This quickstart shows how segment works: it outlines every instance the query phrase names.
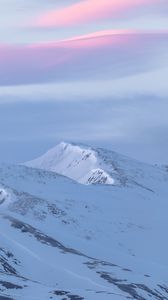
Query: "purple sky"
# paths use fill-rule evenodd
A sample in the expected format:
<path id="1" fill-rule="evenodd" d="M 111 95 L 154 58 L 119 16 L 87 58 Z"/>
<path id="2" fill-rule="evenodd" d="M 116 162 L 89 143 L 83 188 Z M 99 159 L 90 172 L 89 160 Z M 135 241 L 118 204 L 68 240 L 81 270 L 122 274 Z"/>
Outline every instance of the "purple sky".
<path id="1" fill-rule="evenodd" d="M 167 86 L 168 70 L 168 0 L 85 0 L 37 1 L 29 0 L 26 5 L 24 0 L 0 0 L 0 17 L 1 21 L 0 34 L 0 94 L 1 160 L 19 161 L 18 148 L 22 153 L 22 159 L 30 159 L 39 152 L 46 149 L 60 140 L 69 140 L 80 141 L 93 144 L 104 144 L 108 147 L 146 161 L 167 162 L 166 150 L 167 144 L 164 138 L 168 130 L 168 123 L 167 118 L 163 118 L 163 113 L 167 110 L 168 84 Z M 48 112 L 53 107 L 55 112 L 52 116 L 52 127 L 50 119 L 46 120 L 42 137 L 40 124 L 45 116 L 43 108 Z M 39 124 L 31 122 L 31 111 L 34 118 L 33 107 L 39 111 Z M 25 142 L 24 132 L 20 133 L 19 125 L 23 127 L 24 120 L 28 129 Z M 66 109 L 71 107 L 71 114 L 66 118 L 62 108 Z M 111 116 L 106 112 L 106 105 L 109 105 Z M 59 132 L 57 131 L 58 125 L 58 115 L 62 117 L 59 121 Z M 69 129 L 68 124 L 73 121 L 73 128 Z M 88 121 L 93 131 L 87 130 Z M 138 125 L 136 115 L 141 114 Z M 100 108 L 101 102 L 101 111 L 95 111 L 95 107 Z M 34 149 L 32 144 L 35 139 L 36 141 Z M 12 122 L 12 129 L 10 132 L 10 122 Z M 83 111 L 79 109 L 84 104 Z M 27 111 L 30 113 L 27 121 Z M 9 151 L 12 146 L 15 151 Z M 93 116 L 89 113 L 94 110 Z"/>

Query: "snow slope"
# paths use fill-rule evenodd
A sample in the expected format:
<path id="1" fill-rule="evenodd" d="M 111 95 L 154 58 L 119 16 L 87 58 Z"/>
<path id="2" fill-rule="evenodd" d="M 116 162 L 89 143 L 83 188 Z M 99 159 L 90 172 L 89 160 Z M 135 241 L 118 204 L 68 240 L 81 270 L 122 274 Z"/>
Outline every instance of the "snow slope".
<path id="1" fill-rule="evenodd" d="M 149 177 L 158 177 L 158 173 L 159 167 L 157 169 L 150 165 L 144 164 L 112 151 L 100 148 L 91 148 L 91 147 L 79 144 L 80 145 L 62 142 L 37 159 L 24 163 L 23 165 L 34 168 L 37 168 L 49 171 L 52 171 L 57 173 L 68 177 L 75 180 L 80 183 L 87 184 L 110 184 L 117 185 L 136 184 L 140 184 L 145 185 L 147 177 L 149 182 Z"/>
<path id="2" fill-rule="evenodd" d="M 84 184 L 97 183 L 113 184 L 114 182 L 113 178 L 102 168 L 101 162 L 95 150 L 94 150 L 89 147 L 74 144 L 70 144 L 63 142 L 58 145 L 40 157 L 30 162 L 24 163 L 25 166 L 33 167 L 55 172 L 64 175 Z"/>
<path id="3" fill-rule="evenodd" d="M 109 175 L 113 173 L 114 179 L 119 184 L 105 185 L 82 185 L 71 179 L 53 172 L 22 166 L 0 165 L 0 190 L 5 191 L 5 197 L 0 205 L 0 299 L 28 300 L 35 299 L 46 300 L 50 299 L 71 300 L 124 300 L 128 299 L 147 300 L 168 300 L 168 270 L 167 263 L 168 243 L 166 239 L 168 224 L 167 212 L 168 208 L 168 174 L 165 169 L 140 163 L 113 152 L 98 148 L 97 152 L 102 160 L 102 168 L 106 164 L 106 171 Z M 110 172 L 112 161 L 114 169 Z"/>

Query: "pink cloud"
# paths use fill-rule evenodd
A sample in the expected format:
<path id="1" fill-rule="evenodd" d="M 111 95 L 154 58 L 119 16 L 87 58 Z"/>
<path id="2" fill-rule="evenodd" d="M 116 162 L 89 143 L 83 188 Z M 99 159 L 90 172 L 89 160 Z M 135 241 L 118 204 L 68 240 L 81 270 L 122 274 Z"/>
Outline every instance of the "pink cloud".
<path id="1" fill-rule="evenodd" d="M 0 45 L 0 86 L 7 85 L 14 85 L 29 84 L 49 82 L 85 80 L 100 78 L 109 78 L 107 79 L 122 77 L 149 70 L 157 64 L 157 57 L 163 57 L 161 49 L 162 45 L 167 48 L 167 33 L 157 34 L 151 34 L 120 31 L 118 33 L 112 30 L 108 30 L 74 38 L 70 40 L 27 45 L 19 45 L 15 46 L 9 45 Z"/>
<path id="2" fill-rule="evenodd" d="M 97 20 L 113 17 L 111 18 L 115 18 L 123 14 L 132 9 L 142 6 L 150 4 L 154 4 L 156 0 L 99 0 L 85 0 L 64 8 L 50 11 L 38 17 L 35 21 L 33 25 L 40 27 L 55 27 L 68 26 L 75 25 L 88 22 L 93 22 Z"/>
<path id="3" fill-rule="evenodd" d="M 123 43 L 125 43 L 125 38 L 127 38 L 128 39 L 130 35 L 135 34 L 138 32 L 134 30 L 125 30 L 127 29 L 120 30 L 116 30 L 110 29 L 112 30 L 104 30 L 91 33 L 84 35 L 77 36 L 70 38 L 52 42 L 47 42 L 36 44 L 38 43 L 27 46 L 30 48 L 49 48 L 47 47 L 54 48 L 60 48 L 64 47 L 73 48 L 79 48 L 83 49 L 90 48 L 88 49 L 99 47 L 103 47 L 109 45 L 115 44 L 117 45 Z M 118 37 L 122 36 L 122 38 Z"/>

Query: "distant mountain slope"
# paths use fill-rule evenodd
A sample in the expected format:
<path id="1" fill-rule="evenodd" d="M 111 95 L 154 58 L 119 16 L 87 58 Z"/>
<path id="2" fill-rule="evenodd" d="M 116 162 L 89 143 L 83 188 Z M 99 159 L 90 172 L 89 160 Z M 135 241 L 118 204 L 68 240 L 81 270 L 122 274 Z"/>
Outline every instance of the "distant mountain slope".
<path id="1" fill-rule="evenodd" d="M 165 239 L 168 225 L 167 216 L 168 205 L 167 200 L 168 189 L 167 180 L 163 181 L 162 174 L 158 183 L 157 192 L 152 192 L 137 185 L 131 187 L 125 186 L 81 185 L 74 181 L 55 173 L 21 166 L 0 165 L 0 189 L 4 191 L 6 196 L 0 207 L 0 299 L 29 300 L 37 299 L 44 300 L 54 299 L 79 300 L 122 300 L 126 299 L 149 300 L 168 300 L 168 281 L 167 256 L 168 246 Z"/>
<path id="2" fill-rule="evenodd" d="M 138 300 L 168 300 L 168 273 L 167 262 L 168 244 L 166 239 L 168 224 L 167 212 L 168 208 L 168 174 L 164 167 L 162 168 L 141 163 L 111 151 L 103 149 L 93 149 L 79 145 L 65 145 L 61 144 L 53 150 L 51 165 L 57 160 L 57 167 L 60 161 L 60 169 L 66 171 L 67 164 L 71 164 L 66 175 L 73 178 L 77 173 L 84 176 L 90 165 L 80 158 L 92 152 L 86 159 L 91 159 L 90 164 L 95 167 L 94 157 L 96 156 L 96 166 L 105 171 L 114 181 L 112 185 L 96 184 L 97 185 L 80 184 L 75 180 L 51 171 L 19 165 L 0 165 L 0 300 L 33 300 L 37 299 L 44 300 L 125 300 L 129 299 Z M 78 155 L 73 154 L 78 148 Z M 68 153 L 70 153 L 70 158 L 68 161 Z M 58 152 L 54 150 L 63 149 Z M 56 152 L 55 161 L 53 159 Z"/>
<path id="3" fill-rule="evenodd" d="M 96 184 L 123 185 L 140 185 L 145 188 L 154 189 L 156 188 L 156 183 L 160 178 L 165 176 L 165 170 L 156 166 L 154 166 L 139 162 L 126 156 L 117 153 L 112 151 L 101 148 L 91 148 L 91 147 L 79 144 L 73 144 L 62 142 L 37 159 L 24 163 L 25 166 L 51 171 L 64 175 L 75 180 L 80 183 L 87 184 Z"/>
<path id="4" fill-rule="evenodd" d="M 106 172 L 105 168 L 103 169 L 102 163 L 95 150 L 88 147 L 83 146 L 74 144 L 70 144 L 62 142 L 54 148 L 50 150 L 46 153 L 40 157 L 30 162 L 24 163 L 24 165 L 32 167 L 40 168 L 46 170 L 56 172 L 71 178 L 81 183 L 86 184 L 96 183 L 113 184 L 115 180 Z"/>

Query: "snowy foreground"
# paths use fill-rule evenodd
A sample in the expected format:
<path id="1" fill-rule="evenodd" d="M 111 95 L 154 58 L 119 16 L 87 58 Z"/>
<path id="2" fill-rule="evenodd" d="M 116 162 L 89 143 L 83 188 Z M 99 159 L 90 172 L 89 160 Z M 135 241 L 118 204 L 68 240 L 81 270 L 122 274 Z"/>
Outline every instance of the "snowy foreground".
<path id="1" fill-rule="evenodd" d="M 168 243 L 167 239 L 168 219 L 168 173 L 164 167 L 153 166 L 141 163 L 116 153 L 100 149 L 92 149 L 79 145 L 62 143 L 40 158 L 28 163 L 24 166 L 0 165 L 0 299 L 29 300 L 37 299 L 44 300 L 50 299 L 67 300 L 124 300 L 128 299 L 147 300 L 168 300 Z"/>

